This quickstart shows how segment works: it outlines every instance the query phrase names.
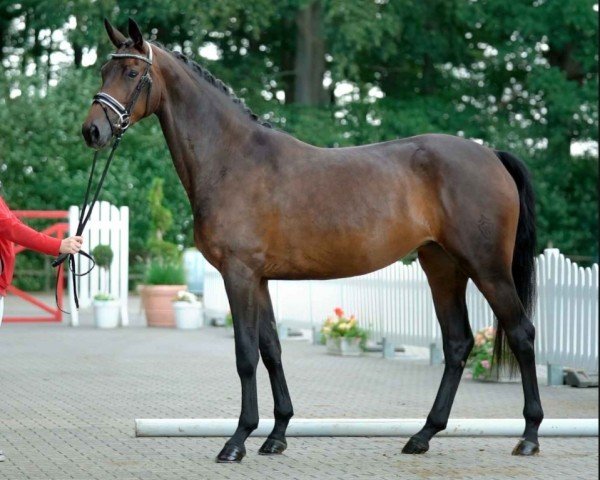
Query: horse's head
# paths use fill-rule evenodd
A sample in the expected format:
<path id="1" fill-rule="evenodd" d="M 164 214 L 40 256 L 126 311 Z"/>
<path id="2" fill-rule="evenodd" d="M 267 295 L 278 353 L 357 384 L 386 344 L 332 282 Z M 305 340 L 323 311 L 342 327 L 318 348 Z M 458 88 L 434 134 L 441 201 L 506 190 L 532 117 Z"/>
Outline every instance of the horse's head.
<path id="1" fill-rule="evenodd" d="M 108 62 L 104 64 L 101 70 L 102 78 L 102 86 L 100 92 L 96 95 L 82 128 L 82 133 L 88 146 L 99 149 L 107 145 L 113 136 L 121 135 L 129 126 L 154 112 L 160 100 L 159 89 L 151 87 L 156 76 L 153 66 L 154 52 L 150 44 L 144 40 L 139 27 L 134 20 L 129 19 L 129 40 L 105 19 L 105 27 L 111 41 L 117 49 Z"/>

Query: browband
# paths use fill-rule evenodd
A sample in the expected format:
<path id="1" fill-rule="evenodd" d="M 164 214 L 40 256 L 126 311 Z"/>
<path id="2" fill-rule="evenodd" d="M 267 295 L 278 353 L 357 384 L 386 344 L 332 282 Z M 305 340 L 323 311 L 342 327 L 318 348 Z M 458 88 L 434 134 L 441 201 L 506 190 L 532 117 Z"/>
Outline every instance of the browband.
<path id="1" fill-rule="evenodd" d="M 153 57 L 153 53 L 152 48 L 150 43 L 145 42 L 148 46 L 149 52 L 147 57 L 142 55 L 126 53 L 112 53 L 110 56 L 113 58 L 133 58 L 141 60 L 147 63 L 147 64 L 152 65 Z"/>

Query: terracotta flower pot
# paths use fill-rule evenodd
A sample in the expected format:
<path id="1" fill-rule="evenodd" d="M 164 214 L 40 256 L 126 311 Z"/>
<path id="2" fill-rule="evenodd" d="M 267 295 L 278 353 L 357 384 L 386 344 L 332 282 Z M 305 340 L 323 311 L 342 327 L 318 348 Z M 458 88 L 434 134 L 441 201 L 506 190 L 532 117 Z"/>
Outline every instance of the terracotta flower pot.
<path id="1" fill-rule="evenodd" d="M 140 290 L 141 299 L 145 312 L 148 326 L 155 327 L 175 327 L 175 318 L 173 306 L 173 299 L 176 295 L 178 291 L 186 289 L 186 285 L 144 285 Z"/>

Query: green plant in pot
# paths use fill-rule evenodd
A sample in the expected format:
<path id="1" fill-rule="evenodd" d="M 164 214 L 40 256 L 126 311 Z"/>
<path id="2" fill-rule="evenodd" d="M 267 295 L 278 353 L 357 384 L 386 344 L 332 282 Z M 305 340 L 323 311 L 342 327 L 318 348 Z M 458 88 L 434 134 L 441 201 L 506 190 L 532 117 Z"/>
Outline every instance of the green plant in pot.
<path id="1" fill-rule="evenodd" d="M 97 328 L 115 328 L 119 325 L 120 307 L 120 302 L 109 293 L 110 277 L 110 266 L 114 256 L 111 247 L 107 245 L 97 245 L 92 251 L 92 255 L 95 261 L 97 267 L 101 268 L 103 280 L 103 289 L 95 295 L 93 304 L 94 310 L 94 321 Z"/>
<path id="2" fill-rule="evenodd" d="M 163 179 L 154 178 L 148 197 L 149 203 L 149 210 L 152 227 L 147 246 L 149 257 L 144 284 L 140 290 L 141 297 L 148 326 L 163 327 L 175 327 L 175 319 L 172 301 L 178 291 L 186 289 L 185 276 L 181 253 L 176 244 L 164 240 L 164 235 L 170 228 L 173 222 L 171 212 L 162 204 L 163 198 Z"/>

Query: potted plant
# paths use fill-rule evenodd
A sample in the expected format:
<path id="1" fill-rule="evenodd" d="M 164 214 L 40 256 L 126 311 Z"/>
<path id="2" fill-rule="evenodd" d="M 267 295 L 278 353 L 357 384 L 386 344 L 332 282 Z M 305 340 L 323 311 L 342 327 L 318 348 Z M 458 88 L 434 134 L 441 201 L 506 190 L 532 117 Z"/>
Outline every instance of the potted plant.
<path id="1" fill-rule="evenodd" d="M 150 260 L 147 268 L 144 285 L 140 289 L 141 300 L 145 312 L 148 326 L 157 327 L 175 327 L 175 318 L 172 299 L 176 296 L 178 291 L 186 289 L 185 280 L 185 275 L 180 251 L 177 245 L 164 240 L 164 234 L 172 225 L 172 213 L 162 205 L 163 196 L 163 180 L 159 178 L 154 178 L 148 197 L 149 203 L 149 212 L 152 226 L 152 230 L 147 243 Z"/>
<path id="2" fill-rule="evenodd" d="M 327 348 L 327 353 L 335 355 L 350 356 L 357 356 L 361 354 L 367 337 L 367 332 L 358 326 L 355 316 L 346 317 L 342 309 L 338 307 L 334 311 L 334 315 L 327 318 L 322 327 L 321 332 L 324 336 Z"/>
<path id="3" fill-rule="evenodd" d="M 176 296 L 177 292 L 186 288 L 183 266 L 171 263 L 164 263 L 156 260 L 151 262 L 146 273 L 145 282 L 140 291 L 142 302 L 146 316 L 147 325 L 153 327 L 175 327 L 175 316 L 172 299 Z"/>
<path id="4" fill-rule="evenodd" d="M 115 328 L 119 325 L 120 311 L 120 304 L 118 300 L 113 297 L 108 293 L 109 287 L 110 266 L 113 259 L 113 252 L 109 245 L 98 245 L 91 251 L 96 264 L 104 273 L 104 285 L 103 290 L 94 296 L 93 306 L 94 314 L 94 320 L 96 328 Z"/>
<path id="5" fill-rule="evenodd" d="M 194 294 L 188 291 L 180 290 L 173 300 L 173 305 L 175 316 L 176 328 L 185 330 L 194 329 L 199 329 L 202 325 L 202 304 Z"/>

